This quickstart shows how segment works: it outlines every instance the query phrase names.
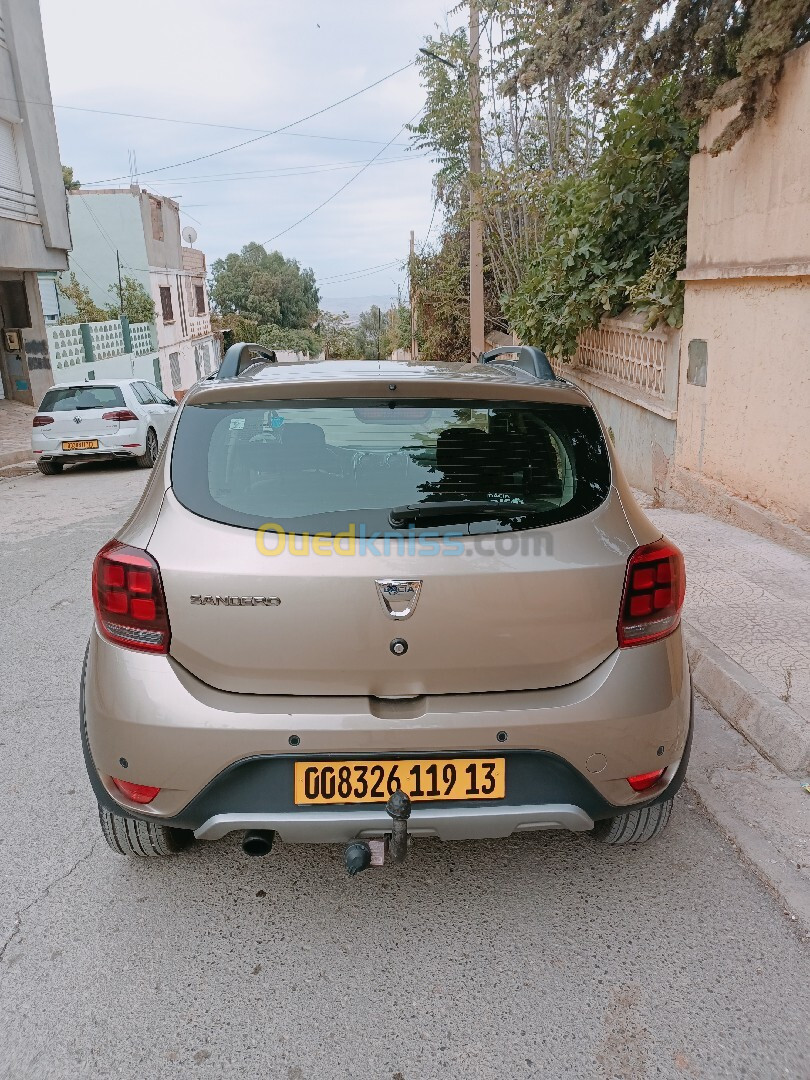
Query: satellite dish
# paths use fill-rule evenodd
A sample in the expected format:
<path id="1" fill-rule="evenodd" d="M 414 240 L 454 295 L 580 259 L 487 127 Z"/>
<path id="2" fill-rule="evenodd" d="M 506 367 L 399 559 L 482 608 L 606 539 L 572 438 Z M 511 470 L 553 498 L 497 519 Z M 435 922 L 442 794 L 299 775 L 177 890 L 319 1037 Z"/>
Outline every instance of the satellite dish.
<path id="1" fill-rule="evenodd" d="M 190 245 L 193 245 L 197 239 L 197 231 L 191 226 L 186 226 L 182 231 L 182 237 L 184 241 Z"/>

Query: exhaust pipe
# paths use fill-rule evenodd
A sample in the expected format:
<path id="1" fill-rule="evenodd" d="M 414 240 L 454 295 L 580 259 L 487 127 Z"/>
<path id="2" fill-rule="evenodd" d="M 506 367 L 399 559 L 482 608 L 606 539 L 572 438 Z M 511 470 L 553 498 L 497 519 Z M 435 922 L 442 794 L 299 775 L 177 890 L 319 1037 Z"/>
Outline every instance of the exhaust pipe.
<path id="1" fill-rule="evenodd" d="M 242 849 L 248 856 L 255 857 L 262 857 L 267 855 L 271 852 L 273 845 L 275 836 L 275 832 L 270 830 L 250 830 L 245 833 L 242 843 Z"/>

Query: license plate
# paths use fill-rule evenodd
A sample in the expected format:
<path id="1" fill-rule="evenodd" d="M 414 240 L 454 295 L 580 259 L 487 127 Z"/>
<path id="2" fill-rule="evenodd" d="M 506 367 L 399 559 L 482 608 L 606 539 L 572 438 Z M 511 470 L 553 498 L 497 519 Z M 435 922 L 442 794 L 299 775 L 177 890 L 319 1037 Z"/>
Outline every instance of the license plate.
<path id="1" fill-rule="evenodd" d="M 97 449 L 99 447 L 99 443 L 97 439 L 89 439 L 85 440 L 62 441 L 62 449 L 66 451 L 75 450 Z"/>
<path id="2" fill-rule="evenodd" d="M 505 758 L 425 759 L 358 761 L 312 761 L 295 763 L 294 794 L 296 805 L 375 803 L 385 803 L 396 788 L 404 790 L 413 801 L 500 799 L 505 798 Z"/>

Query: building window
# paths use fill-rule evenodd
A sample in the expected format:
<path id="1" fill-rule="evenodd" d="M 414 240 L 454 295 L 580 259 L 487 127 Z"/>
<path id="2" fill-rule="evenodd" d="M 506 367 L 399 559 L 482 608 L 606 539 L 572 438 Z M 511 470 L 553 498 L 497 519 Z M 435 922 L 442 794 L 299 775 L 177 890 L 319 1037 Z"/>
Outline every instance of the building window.
<path id="1" fill-rule="evenodd" d="M 180 361 L 180 352 L 173 352 L 169 354 L 170 370 L 173 388 L 176 390 L 180 388 L 181 384 Z"/>
<path id="2" fill-rule="evenodd" d="M 195 285 L 194 289 L 196 301 L 196 311 L 197 315 L 203 315 L 206 313 L 204 287 L 201 285 Z"/>
<path id="3" fill-rule="evenodd" d="M 162 210 L 162 202 L 150 196 L 150 206 L 152 233 L 154 240 L 162 242 L 164 239 L 163 215 Z"/>
<path id="4" fill-rule="evenodd" d="M 168 285 L 159 287 L 162 315 L 164 323 L 172 323 L 174 320 L 171 289 Z"/>

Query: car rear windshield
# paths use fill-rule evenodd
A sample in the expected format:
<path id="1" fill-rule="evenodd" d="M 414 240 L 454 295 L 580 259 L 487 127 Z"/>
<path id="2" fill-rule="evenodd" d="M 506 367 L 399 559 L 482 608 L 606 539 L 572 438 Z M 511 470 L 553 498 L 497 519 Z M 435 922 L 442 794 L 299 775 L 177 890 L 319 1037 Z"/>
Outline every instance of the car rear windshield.
<path id="1" fill-rule="evenodd" d="M 287 533 L 338 535 L 352 526 L 367 533 L 442 530 L 482 533 L 531 528 L 567 521 L 592 511 L 606 498 L 610 484 L 609 457 L 597 418 L 589 406 L 549 403 L 415 400 L 392 403 L 365 399 L 219 403 L 185 407 L 181 415 L 172 455 L 172 486 L 177 499 L 192 512 L 217 522 L 253 529 L 272 523 Z"/>
<path id="2" fill-rule="evenodd" d="M 39 412 L 55 412 L 120 407 L 126 405 L 121 388 L 117 386 L 80 386 L 74 387 L 55 388 L 48 391 L 44 396 L 39 408 Z"/>

